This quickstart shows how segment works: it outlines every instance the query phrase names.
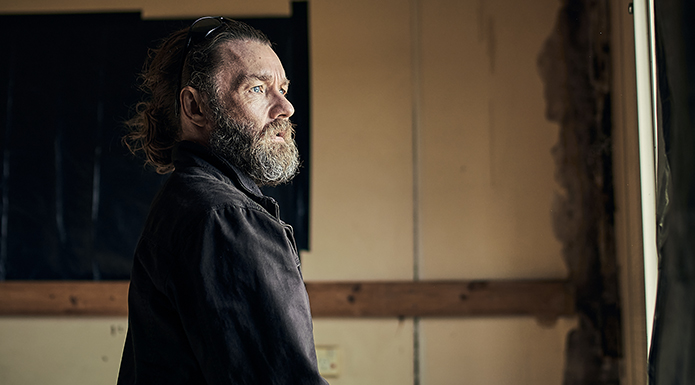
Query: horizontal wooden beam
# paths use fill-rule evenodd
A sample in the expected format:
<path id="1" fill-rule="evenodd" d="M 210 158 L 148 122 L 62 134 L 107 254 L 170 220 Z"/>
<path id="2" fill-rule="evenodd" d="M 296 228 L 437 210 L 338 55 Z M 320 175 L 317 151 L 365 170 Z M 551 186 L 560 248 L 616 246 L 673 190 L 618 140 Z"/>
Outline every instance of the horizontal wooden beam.
<path id="1" fill-rule="evenodd" d="M 306 284 L 314 317 L 449 317 L 490 316 L 534 316 L 554 318 L 560 316 L 567 316 L 574 313 L 573 300 L 569 287 L 565 281 L 553 280 L 516 281 L 489 280 L 485 281 L 407 281 L 373 282 L 334 282 L 326 283 L 310 282 Z"/>
<path id="2" fill-rule="evenodd" d="M 511 281 L 492 280 L 488 281 L 404 281 L 306 282 L 314 317 L 458 317 L 481 316 L 532 316 L 547 318 L 572 315 L 574 311 L 571 291 L 565 281 L 555 280 Z M 123 316 L 127 314 L 128 281 L 0 281 L 0 316 L 53 316 L 68 315 Z"/>
<path id="3" fill-rule="evenodd" d="M 126 316 L 127 312 L 127 303 L 128 281 L 6 281 L 0 283 L 0 315 L 27 315 L 31 316 L 66 315 Z"/>

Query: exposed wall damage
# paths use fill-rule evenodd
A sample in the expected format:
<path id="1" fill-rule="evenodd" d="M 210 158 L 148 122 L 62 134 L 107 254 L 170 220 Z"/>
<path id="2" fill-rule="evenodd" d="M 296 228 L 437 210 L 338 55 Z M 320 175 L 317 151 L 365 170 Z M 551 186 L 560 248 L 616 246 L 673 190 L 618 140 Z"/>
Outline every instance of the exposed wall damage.
<path id="1" fill-rule="evenodd" d="M 549 37 L 538 59 L 539 69 L 544 82 L 547 107 L 547 118 L 560 124 L 558 141 L 553 150 L 556 167 L 556 178 L 562 189 L 557 195 L 552 212 L 556 236 L 563 243 L 563 256 L 569 270 L 569 281 L 575 292 L 578 327 L 568 334 L 564 381 L 564 385 L 593 384 L 618 384 L 621 353 L 621 342 L 619 289 L 614 236 L 614 204 L 612 179 L 610 90 L 609 1 L 565 0 L 557 17 L 555 29 Z"/>

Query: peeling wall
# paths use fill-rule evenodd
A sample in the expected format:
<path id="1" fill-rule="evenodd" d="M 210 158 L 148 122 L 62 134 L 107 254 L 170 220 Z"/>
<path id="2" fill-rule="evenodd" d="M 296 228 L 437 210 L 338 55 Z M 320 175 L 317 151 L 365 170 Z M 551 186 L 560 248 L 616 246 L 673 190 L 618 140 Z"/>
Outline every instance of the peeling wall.
<path id="1" fill-rule="evenodd" d="M 609 1 L 567 0 L 557 16 L 555 31 L 548 39 L 539 60 L 539 67 L 544 81 L 548 118 L 561 124 L 559 139 L 553 150 L 556 167 L 556 178 L 562 187 L 553 204 L 553 218 L 555 234 L 563 244 L 563 256 L 569 268 L 569 279 L 575 291 L 579 325 L 568 335 L 564 384 L 615 384 L 619 382 L 619 368 L 621 353 L 620 305 L 614 234 L 614 205 L 612 168 L 610 92 L 611 76 L 609 41 L 610 33 Z"/>

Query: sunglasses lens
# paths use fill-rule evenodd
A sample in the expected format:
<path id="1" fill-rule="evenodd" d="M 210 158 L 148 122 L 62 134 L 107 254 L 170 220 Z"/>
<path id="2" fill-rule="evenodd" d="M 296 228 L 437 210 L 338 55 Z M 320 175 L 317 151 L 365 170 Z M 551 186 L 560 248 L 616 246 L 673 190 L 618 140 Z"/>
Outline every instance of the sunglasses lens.
<path id="1" fill-rule="evenodd" d="M 203 18 L 198 20 L 192 25 L 190 30 L 192 37 L 199 41 L 203 39 L 222 25 L 222 21 L 221 18 Z"/>

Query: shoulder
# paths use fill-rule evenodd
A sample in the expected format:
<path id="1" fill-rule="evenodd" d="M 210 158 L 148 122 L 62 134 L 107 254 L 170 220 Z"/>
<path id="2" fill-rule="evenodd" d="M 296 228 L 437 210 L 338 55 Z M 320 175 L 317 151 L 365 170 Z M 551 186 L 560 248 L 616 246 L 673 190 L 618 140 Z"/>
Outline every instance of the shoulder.
<path id="1" fill-rule="evenodd" d="M 162 188 L 154 205 L 160 205 L 176 210 L 170 214 L 189 216 L 205 216 L 211 213 L 227 208 L 234 209 L 257 210 L 262 208 L 226 174 L 206 162 L 195 166 L 187 167 L 175 170 Z"/>
<path id="2" fill-rule="evenodd" d="M 288 226 L 272 214 L 226 175 L 215 168 L 204 165 L 175 170 L 162 188 L 152 205 L 145 231 L 151 234 L 159 234 L 155 237 L 161 239 L 161 234 L 171 234 L 173 240 L 180 239 L 185 234 L 188 239 L 196 233 L 221 231 L 228 237 L 253 235 L 271 237 L 284 237 Z"/>

